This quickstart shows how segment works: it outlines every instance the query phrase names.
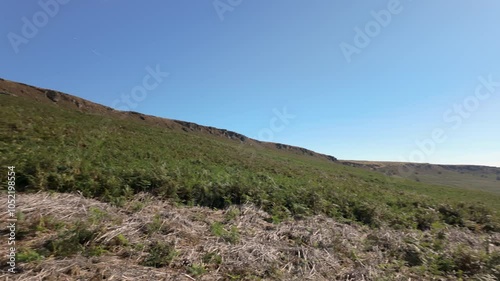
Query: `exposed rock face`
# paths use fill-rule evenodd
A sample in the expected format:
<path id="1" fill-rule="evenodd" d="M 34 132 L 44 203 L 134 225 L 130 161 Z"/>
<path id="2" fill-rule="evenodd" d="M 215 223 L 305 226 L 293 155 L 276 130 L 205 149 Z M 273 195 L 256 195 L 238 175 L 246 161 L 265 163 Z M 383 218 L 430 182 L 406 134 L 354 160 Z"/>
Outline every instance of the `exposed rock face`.
<path id="1" fill-rule="evenodd" d="M 470 172 L 479 171 L 483 169 L 485 167 L 470 165 L 438 165 L 446 169 L 454 170 L 458 172 Z"/>
<path id="2" fill-rule="evenodd" d="M 276 146 L 276 148 L 284 150 L 295 150 L 307 155 L 313 156 L 314 154 L 314 152 L 304 148 L 298 147 L 296 147 L 289 145 L 277 143 L 275 146 Z"/>
<path id="3" fill-rule="evenodd" d="M 48 98 L 54 102 L 58 102 L 60 98 L 60 94 L 58 92 L 51 90 L 47 90 L 45 93 Z"/>
<path id="4" fill-rule="evenodd" d="M 0 91 L 0 95 L 4 95 L 15 96 L 17 96 L 9 92 L 5 91 Z"/>
<path id="5" fill-rule="evenodd" d="M 331 161 L 337 161 L 338 159 L 333 156 L 329 155 L 326 155 L 327 158 Z"/>
<path id="6" fill-rule="evenodd" d="M 298 152 L 305 155 L 320 157 L 326 158 L 328 160 L 334 162 L 338 159 L 332 156 L 318 153 L 301 147 L 299 147 L 278 143 L 276 143 L 275 146 L 277 149 L 290 151 L 297 152 Z"/>
<path id="7" fill-rule="evenodd" d="M 173 121 L 180 125 L 184 127 L 182 129 L 187 132 L 190 131 L 194 131 L 205 132 L 214 135 L 222 136 L 226 137 L 230 139 L 237 140 L 244 142 L 248 139 L 247 137 L 241 134 L 223 129 L 220 129 L 212 127 L 202 126 L 194 123 L 176 120 Z"/>
<path id="8" fill-rule="evenodd" d="M 248 138 L 245 136 L 235 132 L 222 129 L 216 129 L 218 130 L 222 133 L 221 134 L 231 139 L 238 139 L 243 142 Z"/>

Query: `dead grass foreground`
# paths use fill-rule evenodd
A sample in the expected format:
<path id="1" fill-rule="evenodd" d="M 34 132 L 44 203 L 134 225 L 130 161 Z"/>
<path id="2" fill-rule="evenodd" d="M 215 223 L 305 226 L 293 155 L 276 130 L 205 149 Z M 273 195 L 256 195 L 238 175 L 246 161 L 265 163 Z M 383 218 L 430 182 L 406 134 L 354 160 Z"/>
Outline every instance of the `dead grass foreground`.
<path id="1" fill-rule="evenodd" d="M 268 214 L 250 205 L 245 205 L 222 210 L 212 210 L 208 208 L 177 206 L 147 194 L 140 194 L 124 208 L 119 208 L 74 194 L 42 193 L 18 194 L 19 236 L 16 245 L 18 253 L 24 253 L 24 261 L 17 264 L 20 273 L 13 275 L 1 273 L 0 278 L 12 280 L 457 280 L 461 278 L 468 280 L 498 280 L 500 273 L 500 234 L 477 234 L 468 230 L 445 226 L 425 232 L 413 230 L 374 229 L 358 225 L 343 224 L 322 216 L 273 224 Z M 69 235 L 84 230 L 90 233 L 88 239 L 64 240 Z M 72 244 L 82 243 L 75 253 L 68 252 Z M 4 256 L 1 269 L 6 269 Z M 74 227 L 84 225 L 84 229 Z"/>

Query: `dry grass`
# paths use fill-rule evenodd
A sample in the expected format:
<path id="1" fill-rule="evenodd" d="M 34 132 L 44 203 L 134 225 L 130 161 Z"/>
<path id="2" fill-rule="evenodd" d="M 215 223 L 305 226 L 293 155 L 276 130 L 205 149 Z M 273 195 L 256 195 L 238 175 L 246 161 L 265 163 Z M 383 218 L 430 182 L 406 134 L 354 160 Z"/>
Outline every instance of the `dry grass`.
<path id="1" fill-rule="evenodd" d="M 454 280 L 454 275 L 437 277 L 429 270 L 432 255 L 451 253 L 458 247 L 468 247 L 472 253 L 485 253 L 490 254 L 500 251 L 500 234 L 475 234 L 467 230 L 442 226 L 442 230 L 423 232 L 415 230 L 371 229 L 365 226 L 342 224 L 320 215 L 303 220 L 287 221 L 277 225 L 271 223 L 268 214 L 250 205 L 245 205 L 224 210 L 214 210 L 198 207 L 177 207 L 168 202 L 159 200 L 147 194 L 140 194 L 124 208 L 117 208 L 98 201 L 71 194 L 59 194 L 37 193 L 33 194 L 19 194 L 18 209 L 25 217 L 20 223 L 21 229 L 31 229 L 17 244 L 18 249 L 39 249 L 49 241 L 58 238 L 61 232 L 78 222 L 85 221 L 88 228 L 96 234 L 91 242 L 105 248 L 107 252 L 94 256 L 78 254 L 67 257 L 49 256 L 37 261 L 17 264 L 21 274 L 10 276 L 10 280 L 247 280 L 431 280 Z M 168 265 L 157 268 L 140 265 L 148 258 L 151 246 L 157 243 L 166 243 L 175 247 L 176 254 Z M 62 229 L 33 229 L 33 225 L 40 224 L 41 218 L 51 218 L 56 222 L 64 222 Z M 214 233 L 214 223 L 219 223 L 224 233 L 234 235 L 233 240 Z M 474 276 L 477 280 L 495 280 L 492 273 L 479 273 Z M 443 244 L 437 251 L 428 245 L 442 240 Z M 4 273 L 0 278 L 8 276 Z"/>

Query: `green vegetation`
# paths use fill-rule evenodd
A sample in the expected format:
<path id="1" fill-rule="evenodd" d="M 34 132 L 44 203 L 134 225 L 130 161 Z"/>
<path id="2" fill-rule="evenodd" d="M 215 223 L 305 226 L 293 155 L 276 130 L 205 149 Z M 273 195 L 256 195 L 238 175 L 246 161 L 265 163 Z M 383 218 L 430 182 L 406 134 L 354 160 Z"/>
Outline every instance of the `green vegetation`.
<path id="1" fill-rule="evenodd" d="M 113 238 L 114 244 L 115 244 L 119 246 L 128 246 L 130 244 L 126 237 L 122 234 L 119 234 Z"/>
<path id="2" fill-rule="evenodd" d="M 157 242 L 152 244 L 149 248 L 149 254 L 146 258 L 141 264 L 145 266 L 156 267 L 161 267 L 169 265 L 172 261 L 178 254 L 173 244 L 160 242 Z"/>
<path id="3" fill-rule="evenodd" d="M 17 255 L 17 261 L 20 262 L 28 262 L 37 261 L 43 259 L 43 256 L 42 256 L 37 252 L 31 249 L 21 249 Z"/>
<path id="4" fill-rule="evenodd" d="M 494 273 L 496 267 L 500 266 L 500 256 L 498 252 L 492 255 L 489 255 L 483 252 L 478 253 L 471 250 L 466 247 L 459 247 L 451 253 L 434 255 L 430 268 L 433 270 L 435 274 L 448 273 L 446 274 L 454 273 L 457 277 L 470 276 L 484 272 L 493 271 Z"/>
<path id="5" fill-rule="evenodd" d="M 168 233 L 168 228 L 164 225 L 160 215 L 158 214 L 156 214 L 153 218 L 152 222 L 146 225 L 146 233 L 151 235 L 158 232 L 166 234 Z"/>
<path id="6" fill-rule="evenodd" d="M 444 165 L 390 162 L 364 161 L 344 161 L 345 164 L 352 165 L 368 170 L 374 170 L 389 176 L 398 177 L 402 177 L 429 184 L 448 186 L 472 190 L 478 190 L 495 193 L 500 196 L 500 186 L 498 182 L 500 178 L 500 168 L 483 166 L 463 165 Z"/>
<path id="7" fill-rule="evenodd" d="M 222 262 L 222 257 L 218 254 L 214 252 L 210 252 L 203 255 L 202 260 L 204 264 L 209 264 L 220 265 Z"/>
<path id="8" fill-rule="evenodd" d="M 46 256 L 53 255 L 57 257 L 68 257 L 77 254 L 92 256 L 101 254 L 105 250 L 98 245 L 91 244 L 96 236 L 96 232 L 92 230 L 88 224 L 79 222 L 72 226 L 68 229 L 60 232 L 58 236 L 53 239 L 48 241 L 44 246 L 43 254 Z"/>
<path id="9" fill-rule="evenodd" d="M 322 158 L 274 149 L 269 145 L 256 146 L 203 132 L 189 132 L 132 118 L 117 118 L 115 113 L 90 114 L 64 108 L 64 103 L 44 103 L 18 96 L 0 95 L 0 108 L 5 117 L 0 120 L 0 126 L 10 129 L 0 131 L 0 161 L 2 165 L 16 165 L 16 187 L 26 209 L 18 209 L 17 258 L 27 275 L 39 272 L 34 268 L 68 268 L 63 274 L 93 280 L 122 274 L 165 273 L 144 267 L 168 267 L 166 271 L 205 279 L 250 280 L 286 280 L 300 276 L 305 278 L 366 279 L 369 273 L 375 280 L 391 280 L 407 275 L 413 279 L 492 280 L 500 278 L 499 227 L 500 194 L 497 187 L 499 174 L 493 170 L 477 170 L 473 167 L 435 167 L 423 165 L 407 179 L 395 178 L 392 170 L 386 171 L 389 176 L 332 162 Z M 447 184 L 445 179 L 463 188 L 452 188 L 428 183 Z M 204 206 L 209 208 L 185 208 L 190 206 Z M 107 268 L 98 272 L 94 267 Z"/>
<path id="10" fill-rule="evenodd" d="M 193 276 L 200 276 L 206 272 L 206 270 L 204 266 L 200 264 L 194 264 L 188 267 L 188 273 Z"/>
<path id="11" fill-rule="evenodd" d="M 241 214 L 239 209 L 233 206 L 232 206 L 228 208 L 225 213 L 225 220 L 227 221 L 231 221 L 235 219 Z"/>
<path id="12" fill-rule="evenodd" d="M 240 146 L 239 142 L 205 134 L 171 130 L 159 126 L 145 125 L 138 120 L 123 120 L 113 117 L 88 114 L 60 107 L 56 104 L 39 103 L 25 98 L 1 95 L 0 107 L 4 116 L 0 122 L 0 126 L 10 128 L 10 131 L 0 131 L 0 162 L 4 165 L 16 165 L 18 191 L 33 191 L 48 190 L 60 192 L 80 192 L 84 195 L 122 206 L 138 192 L 145 191 L 187 205 L 199 205 L 219 209 L 250 202 L 270 213 L 275 224 L 291 218 L 303 218 L 316 214 L 324 214 L 344 222 L 355 222 L 375 227 L 386 225 L 395 228 L 407 228 L 430 229 L 435 221 L 451 225 L 464 226 L 477 231 L 499 231 L 500 196 L 492 193 L 430 185 L 403 179 L 395 179 L 360 169 L 348 167 L 317 158 L 268 149 L 254 149 L 249 146 Z M 158 221 L 152 221 L 149 231 L 158 231 Z M 94 220 L 102 219 L 104 215 L 95 210 Z M 55 250 L 64 252 L 66 247 L 53 245 Z M 237 217 L 235 213 L 226 215 L 228 220 Z M 139 211 L 142 206 L 135 206 L 134 210 Z"/>
<path id="13" fill-rule="evenodd" d="M 216 222 L 211 225 L 210 229 L 213 235 L 223 238 L 226 242 L 233 243 L 233 244 L 238 242 L 240 238 L 240 236 L 238 230 L 236 226 L 231 226 L 230 231 L 226 230 L 223 224 L 219 222 Z"/>
<path id="14" fill-rule="evenodd" d="M 90 211 L 91 215 L 91 224 L 97 224 L 103 220 L 108 219 L 109 219 L 109 216 L 104 211 L 100 209 L 95 207 L 91 207 L 89 211 Z"/>

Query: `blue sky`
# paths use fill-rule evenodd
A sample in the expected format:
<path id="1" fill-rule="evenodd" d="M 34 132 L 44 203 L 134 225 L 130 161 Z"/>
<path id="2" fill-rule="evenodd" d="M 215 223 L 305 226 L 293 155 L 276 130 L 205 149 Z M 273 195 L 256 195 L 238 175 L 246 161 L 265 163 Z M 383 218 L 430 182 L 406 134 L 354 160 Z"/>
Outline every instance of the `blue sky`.
<path id="1" fill-rule="evenodd" d="M 500 2 L 492 0 L 478 1 L 363 1 L 233 0 L 202 1 L 188 0 L 162 1 L 72 0 L 44 0 L 40 1 L 1 1 L 0 7 L 4 14 L 0 19 L 0 77 L 7 79 L 63 91 L 109 106 L 117 106 L 124 95 L 128 96 L 148 78 L 147 67 L 170 73 L 158 81 L 149 79 L 147 93 L 139 100 L 135 100 L 129 109 L 163 117 L 184 120 L 236 131 L 251 137 L 305 147 L 343 159 L 406 161 L 438 163 L 500 165 L 500 35 Z M 285 109 L 292 116 L 285 124 L 274 117 Z M 342 47 L 349 46 L 350 56 Z"/>

